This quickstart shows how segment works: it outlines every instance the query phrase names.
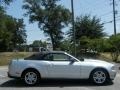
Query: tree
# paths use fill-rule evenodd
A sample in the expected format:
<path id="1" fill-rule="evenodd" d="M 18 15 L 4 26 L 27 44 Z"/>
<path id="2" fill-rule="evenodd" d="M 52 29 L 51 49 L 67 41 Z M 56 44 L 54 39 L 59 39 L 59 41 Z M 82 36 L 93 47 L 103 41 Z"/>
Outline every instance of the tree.
<path id="1" fill-rule="evenodd" d="M 45 35 L 48 35 L 46 36 L 50 37 L 51 43 L 52 41 L 53 48 L 54 50 L 58 48 L 59 48 L 59 46 L 61 42 L 61 41 L 63 38 L 63 34 L 62 29 L 69 24 L 71 16 L 71 14 L 69 10 L 62 6 L 57 3 L 60 0 L 26 0 L 24 1 L 25 5 L 23 5 L 23 7 L 26 11 L 27 9 L 26 15 L 30 16 L 29 17 L 29 21 L 32 23 L 35 22 L 38 22 L 38 25 L 40 29 L 44 31 Z"/>
<path id="2" fill-rule="evenodd" d="M 0 6 L 1 4 L 5 4 L 9 5 L 11 1 L 12 2 L 14 0 L 0 0 Z"/>
<path id="3" fill-rule="evenodd" d="M 22 44 L 26 42 L 26 36 L 27 38 L 26 33 L 24 22 L 23 19 L 15 19 L 14 24 L 13 23 L 14 27 L 13 28 L 15 29 L 11 29 L 12 35 L 12 41 L 14 48 L 18 45 Z M 9 27 L 10 27 L 10 26 L 9 25 Z"/>
<path id="4" fill-rule="evenodd" d="M 11 16 L 6 14 L 5 7 L 5 6 L 10 4 L 10 2 L 14 1 L 12 0 L 0 0 L 0 51 L 4 51 L 11 50 L 17 47 L 18 44 L 22 44 L 26 42 L 26 34 L 25 27 L 23 19 L 18 19 L 14 18 Z"/>
<path id="5" fill-rule="evenodd" d="M 86 16 L 81 16 L 76 18 L 75 25 L 76 34 L 75 32 L 76 40 L 78 40 L 82 37 L 84 36 L 89 38 L 92 39 L 104 37 L 106 34 L 102 31 L 104 30 L 103 25 L 104 24 L 100 23 L 100 19 L 98 19 L 94 16 L 92 19 L 89 15 L 84 15 Z M 72 39 L 73 37 L 73 31 L 72 30 L 68 32 L 68 34 Z"/>
<path id="6" fill-rule="evenodd" d="M 76 51 L 79 55 L 79 51 L 81 54 L 82 50 L 85 54 L 87 50 L 91 48 L 94 49 L 92 48 L 94 47 L 90 47 L 90 46 L 95 44 L 96 45 L 95 43 L 99 43 L 101 42 L 96 42 L 98 40 L 96 39 L 100 39 L 103 38 L 106 34 L 102 31 L 104 30 L 103 25 L 100 21 L 101 20 L 95 17 L 96 16 L 92 17 L 89 15 L 84 15 L 86 16 L 81 16 L 76 18 L 75 23 L 75 32 L 76 30 L 75 34 L 76 42 L 77 46 L 75 47 L 80 48 Z M 73 42 L 74 33 L 72 29 L 69 31 L 67 32 L 69 33 L 67 33 L 70 38 L 71 38 L 71 42 Z M 98 46 L 97 44 L 96 48 L 98 50 L 97 48 L 101 46 Z M 92 41 L 96 41 L 94 42 Z M 95 46 L 94 48 L 95 49 Z"/>
<path id="7" fill-rule="evenodd" d="M 0 27 L 1 25 L 0 30 L 0 51 L 13 50 L 11 49 L 17 48 L 15 47 L 19 44 L 22 44 L 26 42 L 26 35 L 25 26 L 23 20 L 24 19 L 16 19 L 11 16 L 7 15 L 5 13 L 2 15 L 2 19 L 0 19 L 1 20 Z"/>
<path id="8" fill-rule="evenodd" d="M 61 50 L 64 51 L 71 53 L 71 51 L 74 51 L 70 48 L 72 47 L 69 39 L 65 38 L 67 39 L 62 40 L 62 42 L 60 46 Z"/>
<path id="9" fill-rule="evenodd" d="M 8 49 L 9 43 L 10 40 L 12 35 L 8 32 L 7 33 L 5 21 L 6 21 L 6 15 L 4 10 L 0 5 L 0 51 L 2 51 Z"/>
<path id="10" fill-rule="evenodd" d="M 47 43 L 44 41 L 39 40 L 35 40 L 30 46 L 35 47 L 42 47 L 46 48 Z"/>
<path id="11" fill-rule="evenodd" d="M 109 41 L 111 45 L 111 53 L 113 61 L 117 62 L 120 52 L 120 34 L 116 34 L 118 35 L 112 35 L 109 39 Z"/>
<path id="12" fill-rule="evenodd" d="M 105 38 L 100 38 L 98 39 L 90 39 L 88 46 L 89 50 L 91 50 L 98 53 L 103 52 L 108 48 L 106 46 L 110 45 L 107 43 L 107 39 Z"/>

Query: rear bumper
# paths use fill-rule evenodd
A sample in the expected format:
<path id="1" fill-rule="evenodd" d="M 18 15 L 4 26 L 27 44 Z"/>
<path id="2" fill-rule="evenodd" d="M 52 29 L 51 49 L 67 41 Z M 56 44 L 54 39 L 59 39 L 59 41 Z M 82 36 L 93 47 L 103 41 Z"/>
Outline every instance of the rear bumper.
<path id="1" fill-rule="evenodd" d="M 7 72 L 8 77 L 11 78 L 21 78 L 19 77 L 18 77 L 10 75 L 10 74 L 11 73 Z"/>

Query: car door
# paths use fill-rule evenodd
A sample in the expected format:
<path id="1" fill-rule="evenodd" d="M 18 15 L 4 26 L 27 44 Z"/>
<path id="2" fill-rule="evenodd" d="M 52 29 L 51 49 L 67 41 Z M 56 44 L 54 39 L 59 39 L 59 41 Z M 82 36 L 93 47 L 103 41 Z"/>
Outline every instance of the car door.
<path id="1" fill-rule="evenodd" d="M 73 60 L 73 58 L 65 54 L 61 53 L 51 53 L 53 54 L 49 54 L 45 57 L 49 58 L 50 62 L 49 60 L 50 64 L 48 68 L 48 74 L 49 78 L 75 78 L 73 79 L 77 78 L 80 78 L 80 62 L 76 61 L 78 60 L 71 61 L 72 58 Z"/>

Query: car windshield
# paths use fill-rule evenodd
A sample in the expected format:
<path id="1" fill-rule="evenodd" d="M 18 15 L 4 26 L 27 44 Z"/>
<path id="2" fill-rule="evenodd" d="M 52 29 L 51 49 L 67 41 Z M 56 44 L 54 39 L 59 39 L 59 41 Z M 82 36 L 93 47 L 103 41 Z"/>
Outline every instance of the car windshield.
<path id="1" fill-rule="evenodd" d="M 66 54 L 72 58 L 78 61 L 80 61 L 79 58 L 72 56 L 71 54 L 65 53 Z"/>

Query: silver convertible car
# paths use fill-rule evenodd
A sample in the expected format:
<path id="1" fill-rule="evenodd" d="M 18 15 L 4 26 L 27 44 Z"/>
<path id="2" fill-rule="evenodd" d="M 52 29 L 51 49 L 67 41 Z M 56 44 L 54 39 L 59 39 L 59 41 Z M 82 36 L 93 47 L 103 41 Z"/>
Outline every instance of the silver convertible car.
<path id="1" fill-rule="evenodd" d="M 24 59 L 14 60 L 11 61 L 9 65 L 9 67 L 8 76 L 12 78 L 20 78 L 28 85 L 34 85 L 38 83 L 41 79 L 89 79 L 94 83 L 100 85 L 105 83 L 108 81 L 114 80 L 114 79 L 116 75 L 116 70 L 115 65 L 112 64 L 104 61 L 89 59 L 80 59 L 80 60 L 65 52 L 61 51 L 53 51 L 51 52 L 41 53 L 37 53 L 30 56 Z"/>

